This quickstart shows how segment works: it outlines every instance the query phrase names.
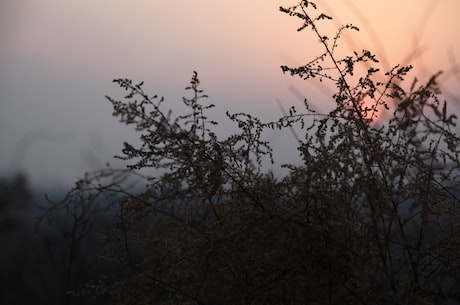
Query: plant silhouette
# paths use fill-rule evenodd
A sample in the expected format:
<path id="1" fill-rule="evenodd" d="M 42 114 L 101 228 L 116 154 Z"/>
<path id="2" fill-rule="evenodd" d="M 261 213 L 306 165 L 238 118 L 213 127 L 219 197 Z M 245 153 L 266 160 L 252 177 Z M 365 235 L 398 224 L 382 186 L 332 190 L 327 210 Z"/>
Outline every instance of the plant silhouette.
<path id="1" fill-rule="evenodd" d="M 127 162 L 127 169 L 107 168 L 88 174 L 78 182 L 62 201 L 54 204 L 43 217 L 52 217 L 53 211 L 63 209 L 83 217 L 92 217 L 88 211 L 109 214 L 113 225 L 104 228 L 100 243 L 100 259 L 116 266 L 117 272 L 108 272 L 73 295 L 106 295 L 112 304 L 449 304 L 460 301 L 459 138 L 455 131 L 456 115 L 448 113 L 447 102 L 441 100 L 436 73 L 424 85 L 412 80 L 408 90 L 402 88 L 411 66 L 396 66 L 384 72 L 385 80 L 379 80 L 379 59 L 371 52 L 365 49 L 341 58 L 337 54 L 343 32 L 360 30 L 352 24 L 342 25 L 333 36 L 320 30 L 332 18 L 320 12 L 313 1 L 301 1 L 293 7 L 280 7 L 281 12 L 300 20 L 298 31 L 311 30 L 325 51 L 300 67 L 281 66 L 282 72 L 305 79 L 315 78 L 335 85 L 334 106 L 329 113 L 318 113 L 305 101 L 302 111 L 292 107 L 278 120 L 265 122 L 248 113 L 227 113 L 227 118 L 237 126 L 237 132 L 221 140 L 215 133 L 216 122 L 208 118 L 208 110 L 215 106 L 206 102 L 208 97 L 201 88 L 197 72 L 193 72 L 190 84 L 185 90 L 191 95 L 183 98 L 184 115 L 176 115 L 166 108 L 164 98 L 146 93 L 142 84 L 125 78 L 113 81 L 127 93 L 122 100 L 107 97 L 121 123 L 133 126 L 140 134 L 138 144 L 125 143 L 119 158 Z M 301 164 L 282 164 L 288 171 L 279 178 L 264 169 L 263 162 L 276 160 L 269 142 L 263 140 L 262 133 L 268 130 L 282 130 L 296 127 Z M 387 119 L 378 126 L 373 124 L 380 112 L 386 112 Z M 356 75 L 364 67 L 365 74 Z"/>

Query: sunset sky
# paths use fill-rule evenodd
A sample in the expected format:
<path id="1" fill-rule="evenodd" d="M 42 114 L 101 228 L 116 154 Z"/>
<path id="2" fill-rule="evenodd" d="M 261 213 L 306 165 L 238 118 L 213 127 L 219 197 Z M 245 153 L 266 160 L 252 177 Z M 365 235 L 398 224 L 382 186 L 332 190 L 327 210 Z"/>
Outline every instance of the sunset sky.
<path id="1" fill-rule="evenodd" d="M 231 1 L 209 0 L 179 1 L 133 0 L 82 0 L 76 1 L 54 0 L 0 0 L 0 175 L 4 176 L 20 170 L 29 174 L 33 185 L 47 188 L 57 185 L 68 186 L 86 171 L 100 167 L 120 151 L 123 141 L 135 141 L 136 135 L 131 128 L 121 125 L 111 114 L 111 107 L 103 96 L 121 97 L 122 93 L 112 82 L 112 78 L 127 77 L 137 82 L 144 81 L 147 92 L 164 96 L 170 108 L 177 109 L 194 69 L 198 72 L 203 88 L 210 97 L 208 101 L 217 105 L 216 115 L 221 120 L 226 109 L 234 112 L 247 111 L 267 119 L 273 119 L 281 115 L 277 98 L 286 106 L 302 104 L 292 88 L 312 100 L 318 109 L 326 110 L 330 101 L 330 89 L 283 75 L 279 65 L 300 65 L 318 54 L 319 46 L 310 31 L 296 32 L 300 21 L 279 12 L 278 7 L 292 5 L 297 1 L 237 0 Z M 368 49 L 375 52 L 385 69 L 400 63 L 415 65 L 411 78 L 416 75 L 422 81 L 438 70 L 446 71 L 441 79 L 446 98 L 452 102 L 452 111 L 460 112 L 460 71 L 460 42 L 458 38 L 460 1 L 456 0 L 336 0 L 332 1 L 316 1 L 319 9 L 334 17 L 335 24 L 352 23 L 361 28 L 360 32 L 344 36 L 343 51 Z M 223 126 L 234 126 L 223 121 Z"/>

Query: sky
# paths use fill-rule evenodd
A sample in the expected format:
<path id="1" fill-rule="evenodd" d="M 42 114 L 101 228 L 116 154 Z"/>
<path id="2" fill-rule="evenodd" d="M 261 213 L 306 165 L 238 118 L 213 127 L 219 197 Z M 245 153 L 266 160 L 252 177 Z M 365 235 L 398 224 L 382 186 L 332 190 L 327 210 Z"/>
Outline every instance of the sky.
<path id="1" fill-rule="evenodd" d="M 226 131 L 235 128 L 225 120 L 224 111 L 252 113 L 266 119 L 274 119 L 282 115 L 277 99 L 287 108 L 292 104 L 301 108 L 303 97 L 308 97 L 319 110 L 327 110 L 332 92 L 330 87 L 316 82 L 306 82 L 281 73 L 280 65 L 302 65 L 320 51 L 317 41 L 309 31 L 296 32 L 300 21 L 279 12 L 279 6 L 293 5 L 298 1 L 236 0 L 231 1 L 209 0 L 180 1 L 130 0 L 82 0 L 76 1 L 54 0 L 0 0 L 0 176 L 8 176 L 16 172 L 25 172 L 33 185 L 41 188 L 68 187 L 86 172 L 103 166 L 107 161 L 118 164 L 112 157 L 120 152 L 124 141 L 134 142 L 138 135 L 128 126 L 121 125 L 112 114 L 111 106 L 104 95 L 121 98 L 124 93 L 111 82 L 115 78 L 130 78 L 137 82 L 144 81 L 147 92 L 164 96 L 168 107 L 177 109 L 194 70 L 198 72 L 202 87 L 209 96 L 208 102 L 216 105 L 215 115 Z M 334 26 L 352 22 L 362 30 L 351 35 L 344 35 L 343 51 L 369 49 L 375 52 L 386 69 L 399 63 L 415 65 L 411 78 L 416 76 L 422 81 L 438 70 L 445 70 L 441 79 L 444 92 L 454 112 L 460 112 L 460 75 L 458 71 L 460 59 L 460 42 L 458 38 L 460 0 L 342 0 L 338 1 L 316 1 L 319 9 L 334 17 Z M 296 154 L 296 150 L 284 147 L 286 161 Z M 270 140 L 281 143 L 274 135 Z"/>

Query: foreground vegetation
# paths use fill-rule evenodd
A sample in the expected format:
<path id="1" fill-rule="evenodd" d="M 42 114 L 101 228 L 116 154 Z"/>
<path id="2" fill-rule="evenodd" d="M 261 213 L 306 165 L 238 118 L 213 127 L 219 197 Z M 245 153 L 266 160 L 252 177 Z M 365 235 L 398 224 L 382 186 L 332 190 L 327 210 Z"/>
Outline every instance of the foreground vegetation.
<path id="1" fill-rule="evenodd" d="M 447 102 L 441 100 L 436 73 L 424 85 L 412 80 L 407 88 L 404 80 L 411 66 L 396 66 L 389 71 L 379 71 L 378 60 L 370 51 L 365 50 L 339 58 L 340 37 L 344 32 L 359 30 L 354 25 L 343 25 L 333 36 L 322 32 L 321 26 L 332 18 L 319 12 L 313 2 L 301 1 L 296 6 L 280 8 L 281 12 L 300 20 L 299 30 L 311 30 L 325 51 L 301 67 L 280 67 L 284 73 L 308 80 L 313 78 L 332 83 L 336 89 L 333 109 L 327 113 L 316 113 L 306 99 L 302 111 L 293 107 L 277 121 L 265 122 L 248 113 L 226 114 L 237 127 L 237 132 L 225 138 L 219 138 L 215 130 L 217 124 L 206 116 L 210 107 L 195 71 L 187 90 L 191 96 L 183 99 L 184 115 L 176 115 L 167 109 L 163 98 L 145 93 L 142 83 L 137 84 L 127 79 L 115 79 L 115 83 L 127 92 L 122 100 L 107 97 L 121 122 L 135 127 L 140 136 L 138 143 L 125 143 L 120 158 L 127 162 L 127 168 L 115 169 L 110 167 L 87 174 L 60 202 L 53 204 L 39 220 L 52 219 L 64 211 L 68 222 L 67 283 L 66 301 L 70 303 L 82 298 L 98 303 L 123 304 L 449 304 L 460 301 L 459 138 L 455 131 L 456 116 L 448 111 Z M 281 165 L 288 171 L 279 178 L 265 169 L 264 164 L 277 161 L 268 142 L 263 140 L 263 131 L 297 129 L 297 148 L 303 163 Z M 97 245 L 99 266 L 106 266 L 82 288 L 72 284 L 72 278 L 82 271 L 77 262 L 87 248 L 83 241 L 95 226 L 99 228 Z M 388 118 L 377 125 L 376 120 L 384 112 Z"/>

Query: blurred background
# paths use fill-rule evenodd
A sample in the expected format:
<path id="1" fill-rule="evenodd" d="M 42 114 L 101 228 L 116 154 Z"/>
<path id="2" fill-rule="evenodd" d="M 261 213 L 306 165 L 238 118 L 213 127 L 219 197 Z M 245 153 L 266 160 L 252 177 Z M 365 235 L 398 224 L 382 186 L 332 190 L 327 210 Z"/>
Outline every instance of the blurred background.
<path id="1" fill-rule="evenodd" d="M 123 141 L 134 141 L 137 137 L 130 126 L 123 126 L 112 115 L 111 105 L 103 96 L 122 97 L 123 92 L 112 83 L 113 78 L 131 78 L 136 82 L 145 81 L 146 92 L 166 97 L 165 107 L 178 108 L 194 69 L 198 72 L 203 88 L 210 97 L 207 102 L 217 104 L 214 114 L 226 131 L 234 128 L 225 119 L 225 110 L 249 112 L 268 120 L 282 115 L 277 99 L 287 109 L 291 104 L 301 108 L 303 98 L 307 97 L 318 109 L 327 110 L 332 90 L 323 84 L 302 81 L 281 73 L 280 65 L 301 65 L 321 51 L 310 31 L 296 32 L 301 22 L 280 12 L 277 7 L 293 5 L 297 1 L 222 1 L 206 0 L 184 1 L 119 0 L 77 1 L 45 0 L 0 0 L 0 177 L 12 177 L 19 172 L 24 173 L 33 187 L 47 192 L 55 188 L 67 188 L 86 171 L 101 168 L 107 161 L 118 164 L 112 157 L 121 151 Z M 444 91 L 454 111 L 458 111 L 460 43 L 458 38 L 460 2 L 456 0 L 390 0 L 384 1 L 346 0 L 340 1 L 316 1 L 320 9 L 334 17 L 335 24 L 353 23 L 362 30 L 345 36 L 341 46 L 343 51 L 368 49 L 375 52 L 386 70 L 397 64 L 413 64 L 416 68 L 408 77 L 417 76 L 422 81 L 440 69 L 446 71 L 441 78 Z M 294 148 L 284 152 L 287 160 L 297 153 Z M 280 141 L 275 136 L 270 140 Z"/>

